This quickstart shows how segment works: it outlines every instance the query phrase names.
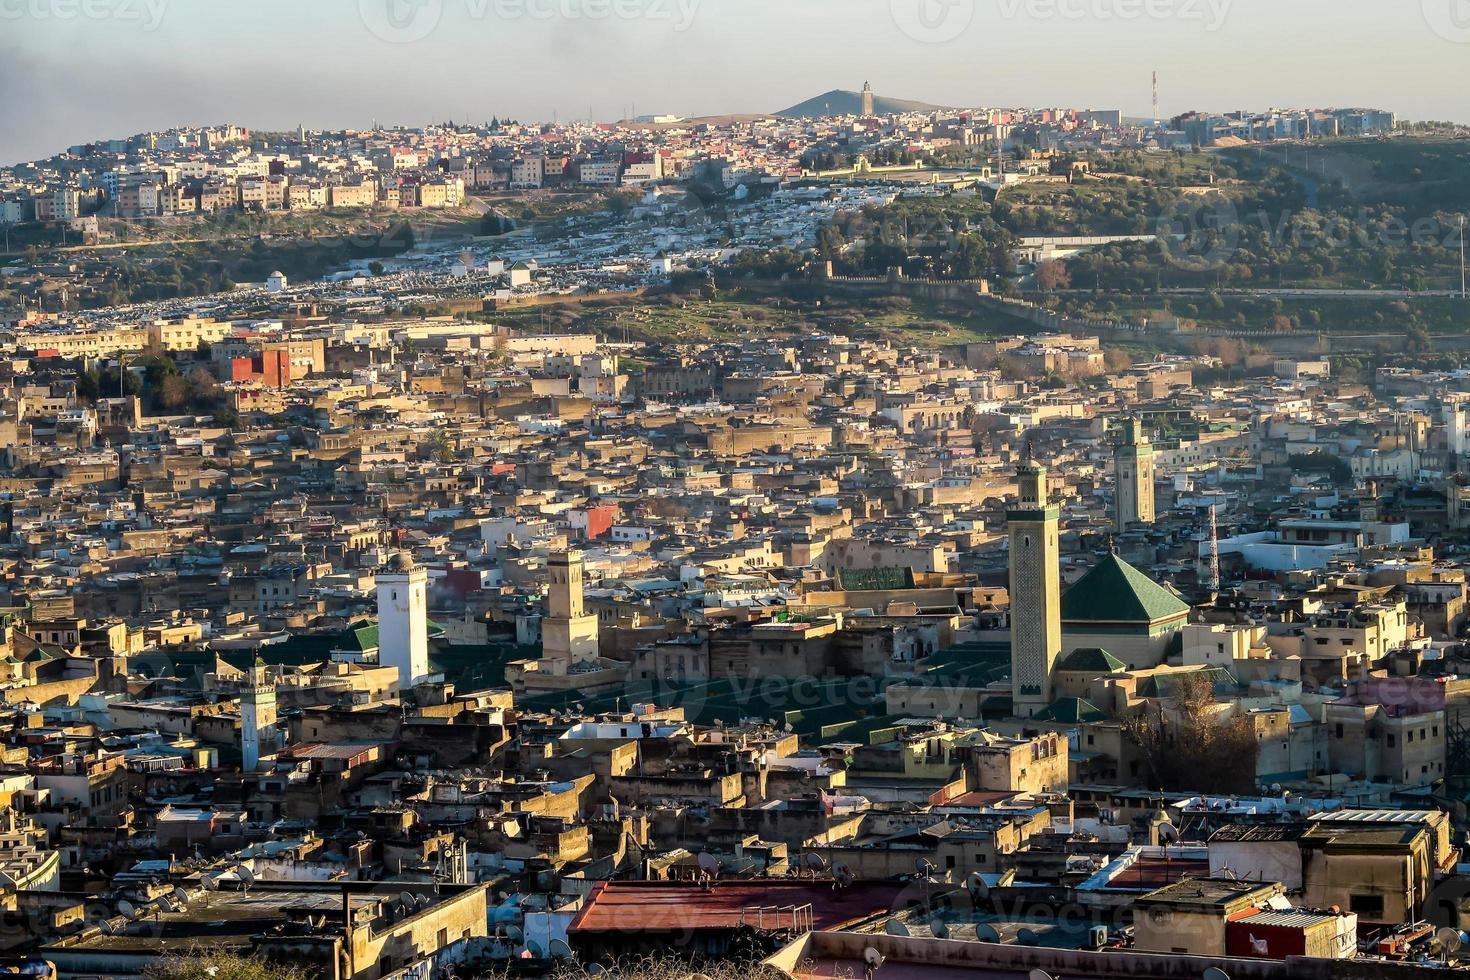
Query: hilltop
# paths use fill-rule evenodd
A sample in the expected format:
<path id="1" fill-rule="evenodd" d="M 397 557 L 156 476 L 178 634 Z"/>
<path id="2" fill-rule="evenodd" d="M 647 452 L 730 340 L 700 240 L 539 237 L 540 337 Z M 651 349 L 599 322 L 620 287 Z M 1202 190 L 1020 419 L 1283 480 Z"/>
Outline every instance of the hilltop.
<path id="1" fill-rule="evenodd" d="M 835 115 L 855 115 L 861 111 L 861 92 L 846 90 L 833 90 L 778 112 L 778 116 L 798 118 L 816 118 Z M 874 104 L 875 112 L 880 115 L 913 112 L 929 112 L 941 110 L 947 107 L 923 102 L 897 99 L 875 95 Z"/>

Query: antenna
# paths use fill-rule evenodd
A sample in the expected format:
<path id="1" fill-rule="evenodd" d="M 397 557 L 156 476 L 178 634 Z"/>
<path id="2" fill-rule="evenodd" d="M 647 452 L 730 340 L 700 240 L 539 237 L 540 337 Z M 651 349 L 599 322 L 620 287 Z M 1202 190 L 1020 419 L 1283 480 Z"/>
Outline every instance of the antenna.
<path id="1" fill-rule="evenodd" d="M 1210 591 L 1213 596 L 1218 596 L 1221 588 L 1220 558 L 1218 536 L 1217 505 L 1212 504 L 1210 510 Z"/>

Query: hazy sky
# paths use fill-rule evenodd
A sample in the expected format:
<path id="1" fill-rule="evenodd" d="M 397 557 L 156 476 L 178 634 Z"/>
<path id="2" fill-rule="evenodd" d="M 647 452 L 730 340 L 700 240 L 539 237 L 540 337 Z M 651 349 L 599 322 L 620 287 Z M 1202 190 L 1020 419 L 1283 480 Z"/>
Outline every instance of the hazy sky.
<path id="1" fill-rule="evenodd" d="M 1470 119 L 1464 85 L 1470 75 L 1470 0 L 0 0 L 0 162 L 47 156 L 71 144 L 176 125 L 232 121 L 258 129 L 323 128 L 442 120 L 620 118 L 628 111 L 687 115 L 773 111 L 834 88 L 857 89 L 866 78 L 880 94 L 953 105 L 1117 107 L 1132 115 L 1149 114 L 1149 71 L 1160 71 L 1162 110 L 1371 105 L 1395 110 L 1406 118 Z"/>

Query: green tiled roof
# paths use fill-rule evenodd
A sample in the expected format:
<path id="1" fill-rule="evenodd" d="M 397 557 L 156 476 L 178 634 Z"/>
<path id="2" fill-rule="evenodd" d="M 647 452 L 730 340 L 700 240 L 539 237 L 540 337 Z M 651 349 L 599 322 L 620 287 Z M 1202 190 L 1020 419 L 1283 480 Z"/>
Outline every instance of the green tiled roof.
<path id="1" fill-rule="evenodd" d="M 1196 673 L 1203 673 L 1210 681 L 1213 691 L 1218 695 L 1230 695 L 1237 692 L 1238 684 L 1235 678 L 1227 669 L 1220 667 L 1205 667 L 1196 672 L 1173 672 L 1151 675 L 1143 679 L 1138 686 L 1138 697 L 1166 699 L 1174 695 L 1180 678 Z"/>
<path id="2" fill-rule="evenodd" d="M 1060 661 L 1055 669 L 1061 671 L 1095 672 L 1101 674 L 1111 673 L 1126 669 L 1126 665 L 1103 648 L 1079 648 Z"/>
<path id="3" fill-rule="evenodd" d="M 1095 706 L 1084 699 L 1073 697 L 1064 697 L 1058 699 L 1034 716 L 1034 720 L 1061 723 L 1080 723 L 1106 721 L 1107 715 Z"/>
<path id="4" fill-rule="evenodd" d="M 1189 614 L 1190 607 L 1175 595 L 1114 554 L 1110 554 L 1065 593 L 1062 600 L 1061 617 L 1064 622 L 1108 622 L 1151 623 Z"/>

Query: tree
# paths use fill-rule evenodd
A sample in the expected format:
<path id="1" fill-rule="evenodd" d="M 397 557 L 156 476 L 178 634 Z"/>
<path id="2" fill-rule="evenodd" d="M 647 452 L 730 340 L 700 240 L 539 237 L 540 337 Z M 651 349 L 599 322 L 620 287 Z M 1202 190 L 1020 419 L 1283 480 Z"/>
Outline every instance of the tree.
<path id="1" fill-rule="evenodd" d="M 1044 261 L 1038 265 L 1035 274 L 1037 285 L 1043 292 L 1052 292 L 1070 287 L 1071 282 L 1070 275 L 1065 265 L 1057 261 Z"/>
<path id="2" fill-rule="evenodd" d="M 194 955 L 171 958 L 144 970 L 148 980 L 310 980 L 308 972 L 300 967 L 268 962 L 258 957 L 243 957 L 220 953 L 201 953 Z"/>
<path id="3" fill-rule="evenodd" d="M 1159 790 L 1216 794 L 1246 794 L 1254 792 L 1259 745 L 1252 722 L 1246 716 L 1223 712 L 1214 699 L 1212 671 L 1198 671 L 1182 675 L 1173 675 L 1166 703 L 1142 705 L 1121 718 L 1123 734 L 1139 751 L 1148 771 L 1145 777 L 1151 788 Z"/>
<path id="4" fill-rule="evenodd" d="M 165 376 L 159 383 L 156 389 L 156 394 L 158 405 L 167 410 L 176 410 L 185 406 L 193 396 L 193 388 L 186 379 L 176 373 Z"/>

